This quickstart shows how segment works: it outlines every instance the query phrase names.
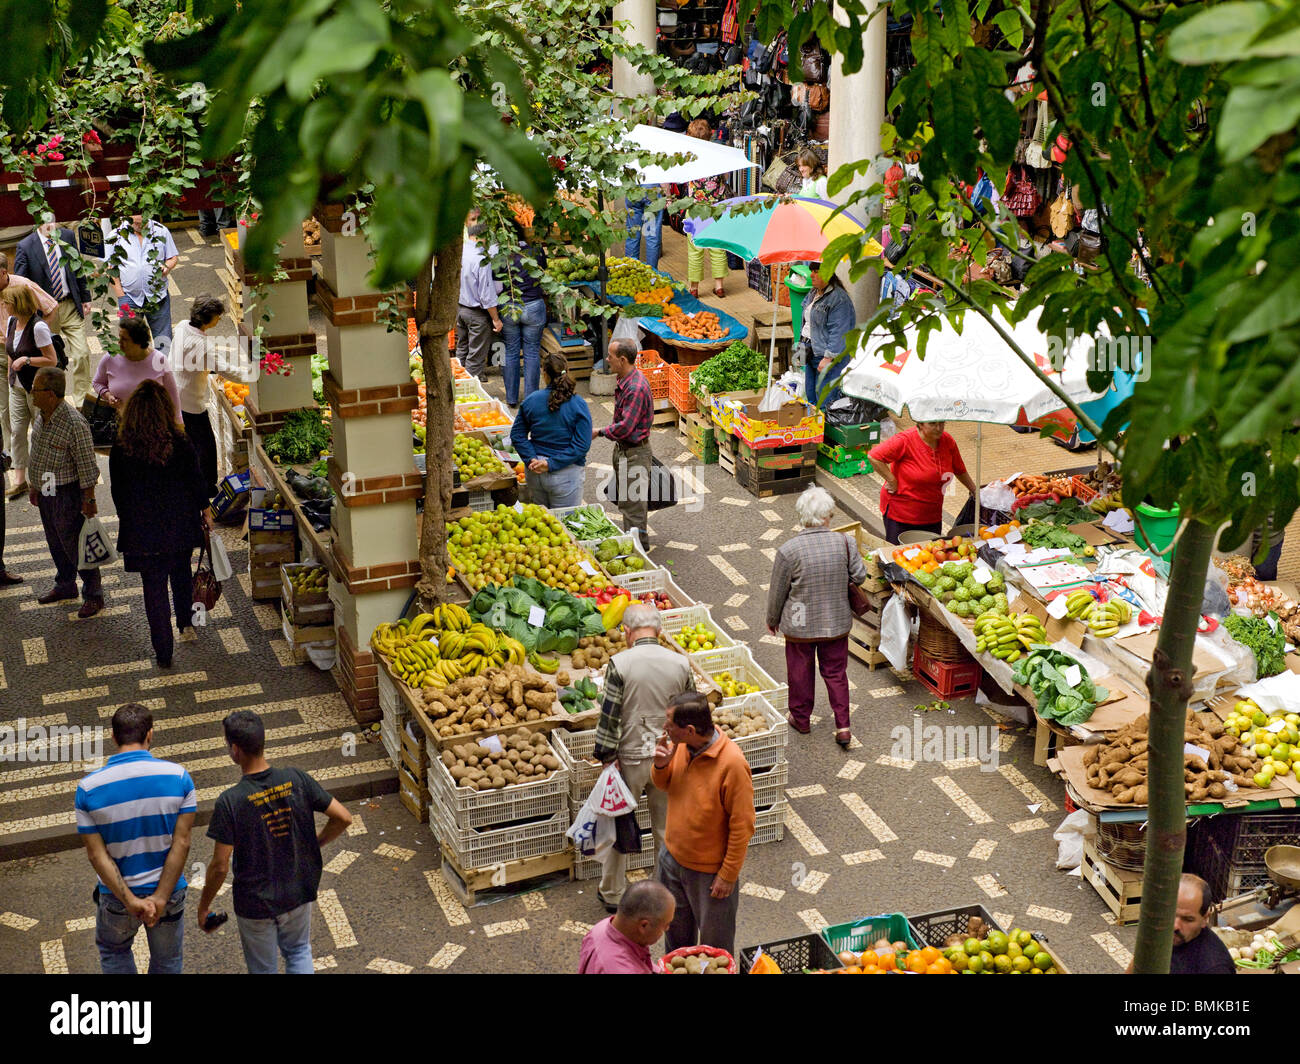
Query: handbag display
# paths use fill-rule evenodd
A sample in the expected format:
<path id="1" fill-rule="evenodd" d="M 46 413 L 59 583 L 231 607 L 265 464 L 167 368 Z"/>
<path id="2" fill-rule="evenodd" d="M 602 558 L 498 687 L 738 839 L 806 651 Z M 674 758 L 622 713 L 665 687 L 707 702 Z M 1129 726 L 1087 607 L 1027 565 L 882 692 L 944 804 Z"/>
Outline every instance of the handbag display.
<path id="1" fill-rule="evenodd" d="M 1037 107 L 1037 115 L 1032 137 L 1025 147 L 1025 163 L 1036 169 L 1050 168 L 1051 161 L 1046 148 L 1048 137 L 1049 115 L 1047 101 L 1039 101 Z"/>
<path id="2" fill-rule="evenodd" d="M 848 582 L 848 597 L 850 608 L 855 617 L 861 617 L 872 611 L 873 605 L 863 590 L 854 583 L 850 575 Z M 846 549 L 848 553 L 848 563 L 851 568 L 853 545 L 845 541 Z"/>
<path id="3" fill-rule="evenodd" d="M 804 81 L 814 85 L 823 85 L 827 82 L 829 74 L 829 55 L 815 39 L 802 44 L 800 53 L 801 69 Z"/>
<path id="4" fill-rule="evenodd" d="M 212 568 L 210 531 L 204 530 L 204 544 L 200 549 L 195 572 L 192 579 L 192 602 L 208 611 L 214 609 L 221 595 L 221 584 L 216 578 Z M 205 554 L 208 559 L 208 566 L 203 565 Z"/>
<path id="5" fill-rule="evenodd" d="M 1024 171 L 1023 167 L 1017 165 L 1010 168 L 1008 174 L 1007 191 L 1003 198 L 1009 210 L 1017 217 L 1031 217 L 1041 204 L 1041 198 L 1032 180 Z"/>
<path id="6" fill-rule="evenodd" d="M 1080 263 L 1091 264 L 1099 257 L 1103 247 L 1102 237 L 1098 234 L 1085 230 L 1081 230 L 1076 250 L 1076 257 Z"/>
<path id="7" fill-rule="evenodd" d="M 827 111 L 830 105 L 830 92 L 825 84 L 814 84 L 808 87 L 807 103 L 812 112 L 819 113 Z"/>
<path id="8" fill-rule="evenodd" d="M 1075 227 L 1075 221 L 1074 208 L 1068 184 L 1056 199 L 1052 202 L 1050 212 L 1050 224 L 1053 234 L 1058 238 L 1062 238 Z"/>
<path id="9" fill-rule="evenodd" d="M 117 432 L 117 411 L 97 396 L 89 396 L 82 401 L 81 413 L 88 423 L 91 430 L 93 442 L 96 448 L 111 447 L 116 440 Z"/>

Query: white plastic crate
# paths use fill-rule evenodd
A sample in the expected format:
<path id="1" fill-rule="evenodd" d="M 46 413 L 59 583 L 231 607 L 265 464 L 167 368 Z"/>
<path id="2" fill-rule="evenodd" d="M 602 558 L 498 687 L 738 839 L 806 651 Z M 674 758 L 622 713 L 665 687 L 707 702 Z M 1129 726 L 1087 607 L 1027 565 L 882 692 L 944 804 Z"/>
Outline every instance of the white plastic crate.
<path id="1" fill-rule="evenodd" d="M 377 669 L 377 685 L 379 706 L 386 716 L 392 713 L 396 719 L 402 716 L 403 705 L 397 687 L 382 663 Z"/>
<path id="2" fill-rule="evenodd" d="M 568 792 L 574 811 L 584 803 L 595 785 L 603 766 L 588 760 L 593 755 L 596 736 L 596 730 L 573 732 L 556 729 L 550 733 L 551 743 L 568 774 Z"/>
<path id="3" fill-rule="evenodd" d="M 545 778 L 534 782 L 512 784 L 500 789 L 483 791 L 458 786 L 439 754 L 431 758 L 428 776 L 430 794 L 437 792 L 453 823 L 459 828 L 471 828 L 512 822 L 568 810 L 569 774 L 561 757 L 555 753 L 561 767 Z"/>
<path id="4" fill-rule="evenodd" d="M 400 740 L 387 729 L 381 726 L 381 741 L 395 768 L 400 760 Z"/>
<path id="5" fill-rule="evenodd" d="M 760 769 L 779 764 L 785 760 L 785 753 L 788 741 L 789 729 L 784 713 L 776 709 L 764 695 L 751 694 L 735 700 L 724 701 L 724 707 L 733 706 L 741 709 L 750 706 L 758 709 L 771 725 L 766 731 L 732 740 L 739 748 L 752 769 Z"/>
<path id="6" fill-rule="evenodd" d="M 472 512 L 486 512 L 494 510 L 496 505 L 492 497 L 491 492 L 470 492 L 468 496 L 469 502 L 469 506 Z"/>
<path id="7" fill-rule="evenodd" d="M 449 849 L 461 870 L 482 869 L 529 857 L 544 856 L 564 851 L 570 844 L 566 834 L 571 822 L 567 809 L 543 820 L 500 828 L 462 829 L 455 827 L 440 795 L 431 793 L 429 823 L 434 836 Z"/>
<path id="8" fill-rule="evenodd" d="M 722 672 L 729 672 L 734 680 L 757 686 L 759 691 L 776 710 L 785 711 L 788 707 L 788 685 L 779 683 L 756 664 L 749 648 L 742 645 L 708 651 L 702 651 L 690 656 L 695 664 L 711 677 Z M 747 696 L 735 696 L 735 698 L 724 698 L 723 705 L 736 704 L 739 699 Z"/>
<path id="9" fill-rule="evenodd" d="M 568 507 L 552 508 L 547 511 L 561 521 L 567 516 L 581 507 Z M 617 529 L 620 519 L 617 513 L 596 503 L 583 504 L 589 506 L 597 506 L 604 511 L 606 517 Z M 577 540 L 566 527 L 565 531 L 569 538 Z M 611 535 L 623 535 L 622 531 Z"/>
<path id="10" fill-rule="evenodd" d="M 487 401 L 491 398 L 482 386 L 481 382 L 476 378 L 454 381 L 454 393 L 455 397 L 474 396 L 483 401 Z M 472 404 L 457 404 L 463 406 Z"/>
<path id="11" fill-rule="evenodd" d="M 761 811 L 757 814 L 754 835 L 750 838 L 749 846 L 761 845 L 782 840 L 784 836 L 785 819 L 789 806 L 788 801 L 782 800 L 766 810 Z"/>
<path id="12" fill-rule="evenodd" d="M 667 570 L 661 569 L 651 569 L 618 577 L 615 583 L 635 596 L 648 592 L 660 592 L 666 595 L 676 609 L 695 605 L 695 601 L 676 584 Z"/>
<path id="13" fill-rule="evenodd" d="M 628 855 L 625 869 L 632 870 L 651 868 L 655 864 L 656 852 L 653 834 L 647 827 L 642 830 L 642 848 L 640 854 Z M 578 880 L 590 880 L 600 878 L 603 873 L 602 862 L 594 858 L 575 855 L 574 868 L 574 878 Z"/>
<path id="14" fill-rule="evenodd" d="M 768 768 L 752 770 L 752 778 L 754 789 L 754 804 L 756 809 L 762 809 L 776 804 L 784 800 L 784 793 L 788 781 L 789 767 L 787 761 L 783 760 Z"/>
<path id="15" fill-rule="evenodd" d="M 715 632 L 715 649 L 734 647 L 736 643 L 712 617 L 708 609 L 701 605 L 692 605 L 661 612 L 660 617 L 663 631 L 671 637 L 687 626 L 695 626 L 703 622 Z M 707 653 L 700 651 L 696 653 Z"/>

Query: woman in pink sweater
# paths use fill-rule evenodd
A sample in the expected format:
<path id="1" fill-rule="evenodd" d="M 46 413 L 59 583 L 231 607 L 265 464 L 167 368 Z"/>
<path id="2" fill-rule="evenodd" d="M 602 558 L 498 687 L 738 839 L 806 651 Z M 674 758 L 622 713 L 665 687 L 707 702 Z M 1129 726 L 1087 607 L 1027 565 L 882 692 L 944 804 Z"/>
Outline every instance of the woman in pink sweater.
<path id="1" fill-rule="evenodd" d="M 119 326 L 119 343 L 122 355 L 105 354 L 98 366 L 92 385 L 92 390 L 119 413 L 139 384 L 146 380 L 156 380 L 167 392 L 177 413 L 177 425 L 181 424 L 179 412 L 181 408 L 178 388 L 163 353 L 153 349 L 151 336 L 146 320 L 140 316 L 123 319 Z"/>

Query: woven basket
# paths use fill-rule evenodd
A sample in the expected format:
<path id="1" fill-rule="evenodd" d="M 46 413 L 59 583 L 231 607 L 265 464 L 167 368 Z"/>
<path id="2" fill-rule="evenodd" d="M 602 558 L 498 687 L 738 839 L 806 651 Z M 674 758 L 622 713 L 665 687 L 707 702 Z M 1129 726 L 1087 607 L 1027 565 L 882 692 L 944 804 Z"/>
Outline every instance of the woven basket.
<path id="1" fill-rule="evenodd" d="M 1139 823 L 1112 823 L 1100 821 L 1098 825 L 1096 848 L 1098 855 L 1109 863 L 1128 870 L 1141 871 L 1144 867 L 1146 841 L 1145 832 L 1141 829 L 1146 825 Z"/>
<path id="2" fill-rule="evenodd" d="M 918 644 L 923 652 L 935 660 L 947 663 L 963 663 L 970 659 L 970 656 L 956 635 L 939 622 L 922 613 L 918 634 Z"/>

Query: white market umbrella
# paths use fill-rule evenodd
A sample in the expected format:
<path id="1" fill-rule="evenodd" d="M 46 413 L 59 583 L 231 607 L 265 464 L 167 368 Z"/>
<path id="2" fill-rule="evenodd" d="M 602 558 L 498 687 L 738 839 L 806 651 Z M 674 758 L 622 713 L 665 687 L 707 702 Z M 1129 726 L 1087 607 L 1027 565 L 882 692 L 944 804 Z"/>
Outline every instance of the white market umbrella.
<path id="1" fill-rule="evenodd" d="M 896 353 L 891 364 L 879 352 L 892 337 L 887 332 L 863 336 L 840 386 L 846 394 L 870 401 L 918 421 L 977 421 L 977 484 L 981 483 L 982 423 L 1015 425 L 1023 418 L 1030 422 L 1062 409 L 1064 404 L 1020 359 L 986 320 L 973 312 L 966 313 L 961 333 L 949 319 L 929 336 L 925 359 L 920 358 L 913 346 Z M 1080 404 L 1101 398 L 1107 393 L 1091 391 L 1086 381 L 1094 339 L 1090 336 L 1074 337 L 1067 350 L 1053 343 L 1038 328 L 1039 310 L 1035 309 L 1027 319 L 1015 326 L 995 311 L 1001 325 L 1050 377 L 1055 377 L 1071 400 Z M 916 329 L 906 330 L 908 342 L 915 342 Z M 1053 368 L 1053 355 L 1063 366 L 1059 373 Z M 979 522 L 979 498 L 976 492 L 976 527 Z"/>
<path id="2" fill-rule="evenodd" d="M 744 151 L 715 141 L 698 139 L 679 133 L 639 123 L 625 136 L 624 149 L 638 154 L 673 155 L 687 154 L 693 158 L 676 166 L 664 167 L 646 164 L 639 167 L 639 181 L 640 185 L 681 184 L 759 166 L 747 157 Z"/>

